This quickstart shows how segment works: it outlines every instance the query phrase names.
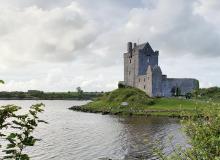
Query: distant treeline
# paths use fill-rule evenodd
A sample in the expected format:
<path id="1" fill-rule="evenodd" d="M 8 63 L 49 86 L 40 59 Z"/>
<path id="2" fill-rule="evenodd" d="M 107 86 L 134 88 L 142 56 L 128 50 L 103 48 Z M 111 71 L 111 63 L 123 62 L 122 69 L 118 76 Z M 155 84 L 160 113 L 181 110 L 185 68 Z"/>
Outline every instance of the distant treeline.
<path id="1" fill-rule="evenodd" d="M 85 92 L 81 91 L 73 92 L 46 92 L 35 90 L 29 90 L 28 92 L 24 92 L 16 91 L 10 92 L 4 91 L 0 92 L 0 99 L 11 99 L 15 100 L 19 99 L 29 99 L 33 100 L 37 99 L 46 100 L 90 100 L 98 97 L 104 94 L 103 92 Z"/>
<path id="2" fill-rule="evenodd" d="M 9 92 L 5 91 L 1 91 L 0 94 L 0 100 L 3 99 L 10 99 L 14 100 L 19 99 L 24 99 L 30 100 L 34 99 L 51 100 L 91 100 L 95 98 L 97 98 L 105 94 L 104 92 L 85 92 L 79 87 L 77 87 L 77 91 L 75 92 L 70 91 L 68 92 L 45 92 L 37 90 L 30 90 L 26 92 L 16 91 Z M 210 88 L 201 88 L 193 91 L 190 96 L 191 97 L 206 99 L 212 98 L 210 99 L 220 100 L 220 88 L 218 87 L 212 87 Z"/>
<path id="3" fill-rule="evenodd" d="M 196 95 L 199 97 L 205 98 L 220 99 L 220 88 L 218 87 L 211 87 L 209 88 L 202 88 L 196 91 Z"/>

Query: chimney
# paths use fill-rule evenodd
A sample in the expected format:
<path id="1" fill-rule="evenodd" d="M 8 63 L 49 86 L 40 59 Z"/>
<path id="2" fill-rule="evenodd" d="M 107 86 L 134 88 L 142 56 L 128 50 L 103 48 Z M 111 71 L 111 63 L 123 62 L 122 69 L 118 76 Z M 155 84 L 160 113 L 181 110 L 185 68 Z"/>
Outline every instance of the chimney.
<path id="1" fill-rule="evenodd" d="M 127 52 L 129 53 L 129 57 L 132 57 L 132 42 L 128 42 L 127 47 Z"/>
<path id="2" fill-rule="evenodd" d="M 159 51 L 157 50 L 154 52 L 158 55 L 159 55 Z"/>
<path id="3" fill-rule="evenodd" d="M 135 42 L 134 44 L 134 48 L 136 48 L 137 44 Z"/>

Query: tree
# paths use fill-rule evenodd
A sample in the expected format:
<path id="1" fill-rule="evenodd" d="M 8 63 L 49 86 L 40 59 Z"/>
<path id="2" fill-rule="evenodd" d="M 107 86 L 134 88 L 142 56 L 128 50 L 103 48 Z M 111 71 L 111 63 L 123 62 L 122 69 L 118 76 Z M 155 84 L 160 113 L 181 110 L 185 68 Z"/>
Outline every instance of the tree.
<path id="1" fill-rule="evenodd" d="M 176 96 L 180 96 L 181 94 L 181 89 L 178 87 L 176 87 Z"/>
<path id="2" fill-rule="evenodd" d="M 84 97 L 83 89 L 82 91 L 81 87 L 77 87 L 76 90 L 77 90 L 77 94 L 80 100 L 81 99 Z"/>
<path id="3" fill-rule="evenodd" d="M 172 87 L 171 92 L 172 96 L 180 96 L 181 94 L 181 89 L 178 87 Z"/>
<path id="4" fill-rule="evenodd" d="M 0 80 L 0 83 L 2 84 L 6 83 L 2 80 Z"/>

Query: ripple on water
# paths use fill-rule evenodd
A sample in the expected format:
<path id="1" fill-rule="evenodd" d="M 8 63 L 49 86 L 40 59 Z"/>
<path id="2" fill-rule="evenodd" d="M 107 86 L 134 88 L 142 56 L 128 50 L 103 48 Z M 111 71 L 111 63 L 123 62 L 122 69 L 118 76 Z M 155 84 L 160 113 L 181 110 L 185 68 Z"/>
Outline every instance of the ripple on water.
<path id="1" fill-rule="evenodd" d="M 34 134 L 38 138 L 43 139 L 39 142 L 37 142 L 36 146 L 27 148 L 26 150 L 31 156 L 33 160 L 95 160 L 105 158 L 133 160 L 142 158 L 143 159 L 155 159 L 155 155 L 153 154 L 152 149 L 156 140 L 160 141 L 166 152 L 169 152 L 171 149 L 167 142 L 168 136 L 173 135 L 175 144 L 178 143 L 185 144 L 185 138 L 179 130 L 180 126 L 178 120 L 174 119 L 166 118 L 126 117 L 121 117 L 105 115 L 86 113 L 76 112 L 68 110 L 67 108 L 76 105 L 85 104 L 87 101 L 42 101 L 46 105 L 45 112 L 40 117 L 50 123 L 48 124 L 40 124 Z M 40 101 L 0 101 L 0 104 L 16 104 L 22 106 L 27 109 L 27 107 Z"/>

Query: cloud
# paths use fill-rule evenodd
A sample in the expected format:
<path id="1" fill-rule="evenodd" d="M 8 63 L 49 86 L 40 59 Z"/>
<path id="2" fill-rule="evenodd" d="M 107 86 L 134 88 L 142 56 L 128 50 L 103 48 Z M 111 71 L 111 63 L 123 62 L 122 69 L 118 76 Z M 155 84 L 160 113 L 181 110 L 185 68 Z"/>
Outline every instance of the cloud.
<path id="1" fill-rule="evenodd" d="M 96 0 L 92 3 L 91 0 L 42 0 L 0 0 L 0 73 L 3 79 L 7 81 L 6 85 L 1 86 L 2 90 L 19 90 L 36 89 L 52 91 L 74 90 L 77 86 L 81 86 L 85 90 L 93 91 L 100 90 L 110 90 L 116 88 L 118 80 L 123 80 L 123 53 L 126 52 L 126 45 L 127 41 L 139 42 L 140 43 L 149 41 L 154 50 L 160 50 L 160 64 L 164 73 L 171 77 L 194 77 L 200 80 L 203 88 L 212 85 L 220 85 L 220 82 L 217 77 L 219 68 L 220 33 L 219 28 L 220 22 L 218 17 L 220 10 L 220 4 L 218 0 L 207 1 L 203 0 L 136 0 L 138 1 L 130 0 L 123 1 L 113 0 Z"/>
<path id="2" fill-rule="evenodd" d="M 157 3 L 154 8 L 136 8 L 131 10 L 129 19 L 125 27 L 126 34 L 132 34 L 143 41 L 148 40 L 155 46 L 159 49 L 162 50 L 168 54 L 173 55 L 192 54 L 196 56 L 207 56 L 205 57 L 214 56 L 220 56 L 219 52 L 220 48 L 219 41 L 220 43 L 220 35 L 218 30 L 211 24 L 206 21 L 203 16 L 195 13 L 198 6 L 194 5 L 196 1 L 174 0 L 162 0 L 156 1 Z"/>
<path id="3" fill-rule="evenodd" d="M 0 43 L 1 57 L 2 61 L 8 65 L 21 62 L 21 64 L 26 63 L 33 63 L 36 61 L 57 61 L 55 62 L 64 61 L 70 61 L 74 60 L 75 53 L 79 50 L 83 49 L 91 43 L 95 39 L 97 32 L 97 27 L 95 23 L 92 19 L 89 19 L 89 15 L 87 15 L 77 2 L 73 2 L 70 4 L 62 8 L 58 7 L 49 10 L 45 10 L 41 8 L 35 6 L 31 6 L 23 9 L 17 9 L 15 8 L 11 10 L 6 9 L 0 10 Z"/>
<path id="4" fill-rule="evenodd" d="M 20 70 L 18 73 L 18 70 L 9 76 L 3 79 L 7 82 L 3 85 L 0 85 L 0 90 L 7 90 L 11 91 L 15 90 L 24 91 L 30 89 L 36 89 L 46 91 L 75 91 L 76 87 L 80 86 L 83 90 L 88 91 L 109 91 L 117 87 L 118 79 L 122 79 L 123 72 L 121 66 L 112 66 L 107 69 L 103 68 L 97 68 L 94 70 L 88 66 L 84 64 L 79 64 L 71 63 L 73 64 L 51 65 L 44 65 L 42 66 L 38 65 L 34 67 L 28 67 L 28 70 Z M 29 74 L 28 77 L 24 75 Z"/>
<path id="5" fill-rule="evenodd" d="M 205 20 L 210 23 L 213 24 L 214 28 L 215 26 L 218 31 L 217 25 L 218 26 L 220 24 L 220 20 L 219 18 L 220 12 L 219 7 L 220 9 L 220 1 L 216 0 L 207 1 L 205 0 L 199 0 L 193 5 L 195 5 L 195 9 L 194 12 L 199 15 L 203 17 L 204 17 Z"/>

